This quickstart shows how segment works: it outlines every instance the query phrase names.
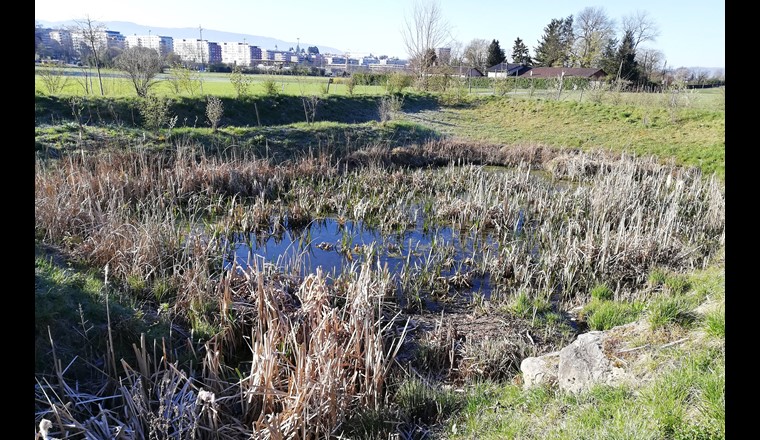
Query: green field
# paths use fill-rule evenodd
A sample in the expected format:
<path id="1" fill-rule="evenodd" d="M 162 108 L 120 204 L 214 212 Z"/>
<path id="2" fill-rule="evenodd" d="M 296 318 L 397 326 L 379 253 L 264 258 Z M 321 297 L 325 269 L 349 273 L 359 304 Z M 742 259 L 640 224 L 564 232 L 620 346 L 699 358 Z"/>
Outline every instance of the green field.
<path id="1" fill-rule="evenodd" d="M 295 96 L 324 95 L 349 95 L 344 78 L 334 78 L 327 91 L 329 78 L 308 76 L 256 74 L 257 75 L 246 75 L 252 77 L 252 83 L 249 90 L 251 96 L 265 95 L 264 82 L 271 81 L 276 85 L 278 93 Z M 100 94 L 97 72 L 93 69 L 85 70 L 74 68 L 64 68 L 59 70 L 65 74 L 65 87 L 56 95 L 69 96 L 86 96 L 90 81 L 95 94 Z M 227 97 L 236 97 L 236 92 L 229 79 L 230 73 L 196 72 L 199 80 L 195 96 L 211 95 Z M 134 88 L 128 79 L 114 76 L 123 76 L 123 72 L 104 68 L 101 73 L 105 95 L 112 97 L 123 97 L 136 96 Z M 170 83 L 169 74 L 163 73 L 157 76 L 152 92 L 160 96 L 177 96 Z M 379 86 L 356 85 L 354 95 L 379 95 L 385 92 L 385 87 Z M 35 80 L 35 91 L 44 94 L 47 90 L 38 74 Z M 186 91 L 182 91 L 179 96 L 193 96 Z"/>

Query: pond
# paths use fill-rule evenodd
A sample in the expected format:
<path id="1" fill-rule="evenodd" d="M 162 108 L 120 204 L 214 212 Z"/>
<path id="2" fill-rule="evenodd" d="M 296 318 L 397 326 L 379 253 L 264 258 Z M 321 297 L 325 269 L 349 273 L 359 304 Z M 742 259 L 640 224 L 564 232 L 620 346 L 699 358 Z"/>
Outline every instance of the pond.
<path id="1" fill-rule="evenodd" d="M 245 270 L 255 265 L 270 264 L 302 277 L 320 268 L 327 276 L 328 283 L 333 282 L 345 271 L 354 269 L 371 255 L 381 267 L 386 267 L 396 282 L 399 299 L 403 303 L 411 293 L 416 294 L 428 310 L 435 310 L 452 298 L 471 299 L 474 293 L 489 299 L 492 289 L 486 267 L 489 259 L 498 255 L 498 243 L 492 233 L 460 232 L 444 226 L 425 232 L 421 220 L 416 228 L 390 235 L 384 235 L 360 222 L 349 221 L 341 222 L 334 218 L 323 218 L 312 222 L 301 230 L 287 229 L 281 234 L 264 233 L 234 234 L 225 243 L 224 269 Z"/>

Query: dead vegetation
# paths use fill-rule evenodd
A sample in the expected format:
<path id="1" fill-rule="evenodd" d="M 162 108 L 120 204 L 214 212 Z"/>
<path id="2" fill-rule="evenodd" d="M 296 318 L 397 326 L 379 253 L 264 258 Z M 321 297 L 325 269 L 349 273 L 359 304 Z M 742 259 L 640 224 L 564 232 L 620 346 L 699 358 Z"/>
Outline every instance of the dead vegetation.
<path id="1" fill-rule="evenodd" d="M 173 285 L 165 314 L 180 334 L 161 341 L 139 341 L 132 358 L 116 359 L 113 350 L 103 356 L 110 361 L 86 388 L 66 378 L 68 359 L 36 375 L 36 423 L 57 438 L 229 438 L 326 438 L 337 434 L 358 410 L 382 413 L 395 406 L 390 397 L 403 392 L 400 384 L 391 384 L 392 371 L 404 360 L 423 377 L 434 374 L 447 380 L 512 379 L 522 358 L 553 346 L 562 333 L 556 325 L 558 313 L 588 299 L 589 289 L 600 282 L 609 284 L 619 299 L 636 296 L 651 267 L 685 268 L 705 266 L 725 239 L 725 195 L 718 180 L 695 171 L 640 158 L 554 150 L 541 146 L 515 148 L 435 140 L 425 145 L 393 148 L 369 147 L 340 158 L 316 154 L 278 163 L 236 152 L 212 157 L 187 145 L 163 152 L 129 151 L 69 155 L 57 160 L 37 159 L 35 171 L 35 233 L 41 242 L 59 245 L 90 267 L 107 268 L 112 281 L 104 299 L 131 280 L 141 280 L 145 287 L 134 300 L 155 307 L 158 285 Z M 409 263 L 396 274 L 378 264 L 376 247 L 358 248 L 346 242 L 338 249 L 348 261 L 344 273 L 335 280 L 319 272 L 304 275 L 298 257 L 279 265 L 257 259 L 251 267 L 225 267 L 223 255 L 232 234 L 253 231 L 276 236 L 329 216 L 371 225 L 387 235 L 424 224 L 431 232 L 448 227 L 472 242 L 471 254 L 457 262 L 448 243 L 436 241 L 424 252 L 394 244 L 401 255 L 423 254 L 422 263 Z M 477 316 L 444 324 L 443 319 L 413 341 L 405 316 L 423 313 L 421 299 L 432 295 L 455 306 L 477 308 L 481 314 L 502 319 L 519 292 L 526 292 L 525 327 L 498 324 L 492 338 L 478 339 Z M 492 290 L 488 299 L 463 296 L 475 278 L 488 276 Z M 484 165 L 501 165 L 499 172 L 489 171 Z"/>

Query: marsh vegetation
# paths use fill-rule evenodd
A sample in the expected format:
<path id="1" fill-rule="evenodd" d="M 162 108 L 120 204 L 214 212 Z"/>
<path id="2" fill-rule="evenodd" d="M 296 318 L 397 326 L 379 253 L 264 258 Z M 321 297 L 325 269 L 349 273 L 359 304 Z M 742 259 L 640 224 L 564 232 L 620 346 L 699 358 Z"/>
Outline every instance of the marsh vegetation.
<path id="1" fill-rule="evenodd" d="M 428 438 L 446 435 L 547 436 L 550 428 L 507 418 L 493 434 L 478 431 L 481 404 L 519 406 L 526 417 L 538 411 L 534 405 L 588 407 L 603 401 L 618 413 L 633 390 L 597 390 L 572 402 L 550 390 L 523 392 L 516 387 L 521 359 L 557 350 L 588 329 L 607 329 L 645 317 L 656 333 L 703 326 L 714 342 L 710 358 L 720 360 L 726 318 L 720 307 L 699 318 L 692 313 L 717 287 L 687 275 L 721 265 L 725 236 L 725 191 L 717 151 L 724 122 L 715 113 L 684 110 L 671 120 L 657 110 L 620 116 L 607 106 L 498 98 L 448 106 L 428 95 L 391 95 L 388 120 L 383 117 L 382 102 L 366 97 L 320 99 L 310 120 L 302 101 L 283 97 L 221 99 L 208 129 L 187 122 L 191 114 L 204 115 L 207 98 L 170 103 L 151 128 L 140 122 L 138 106 L 128 100 L 78 102 L 38 95 L 35 174 L 35 423 L 61 438 L 125 436 L 129 438 Z M 640 155 L 620 144 L 604 149 L 565 143 L 561 138 L 530 138 L 525 124 L 561 115 L 601 118 L 623 131 L 683 130 L 693 122 L 716 141 L 705 149 L 714 158 L 699 167 L 666 154 Z M 694 415 L 708 434 L 720 428 L 720 368 L 695 354 L 697 365 L 677 383 L 687 389 L 691 380 L 702 380 L 705 412 Z M 486 133 L 481 137 L 439 133 L 435 122 L 408 122 L 433 113 L 473 120 L 478 108 L 490 110 L 482 126 L 508 130 L 507 115 L 513 119 L 514 139 Z M 656 435 L 687 431 L 691 415 L 669 413 L 663 406 L 655 419 L 668 425 L 641 425 L 636 432 Z M 661 406 L 665 383 L 658 382 L 639 398 Z M 574 426 L 602 433 L 581 411 L 572 413 Z"/>

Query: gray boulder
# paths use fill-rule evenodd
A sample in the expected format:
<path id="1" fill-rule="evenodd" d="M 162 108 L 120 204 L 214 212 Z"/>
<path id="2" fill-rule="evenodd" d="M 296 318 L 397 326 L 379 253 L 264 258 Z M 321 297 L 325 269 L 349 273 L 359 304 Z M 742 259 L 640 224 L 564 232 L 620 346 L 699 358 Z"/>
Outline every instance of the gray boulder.
<path id="1" fill-rule="evenodd" d="M 523 388 L 528 388 L 539 385 L 558 385 L 562 390 L 576 393 L 585 390 L 598 383 L 613 385 L 618 384 L 627 379 L 628 375 L 623 368 L 606 354 L 603 349 L 605 339 L 610 335 L 601 331 L 592 331 L 581 335 L 572 343 L 561 350 L 538 357 L 530 357 L 523 360 L 520 366 L 523 378 Z"/>
<path id="2" fill-rule="evenodd" d="M 520 367 L 523 377 L 523 387 L 527 389 L 531 387 L 545 384 L 552 385 L 556 385 L 558 377 L 559 352 L 554 352 L 538 357 L 530 357 L 526 358 L 521 362 Z"/>
<path id="3" fill-rule="evenodd" d="M 620 383 L 626 378 L 625 370 L 616 366 L 603 351 L 603 344 L 605 337 L 605 333 L 601 331 L 593 331 L 581 335 L 571 344 L 560 350 L 558 368 L 558 383 L 561 390 L 577 393 L 589 388 L 594 384 L 603 384 L 614 385 Z"/>

